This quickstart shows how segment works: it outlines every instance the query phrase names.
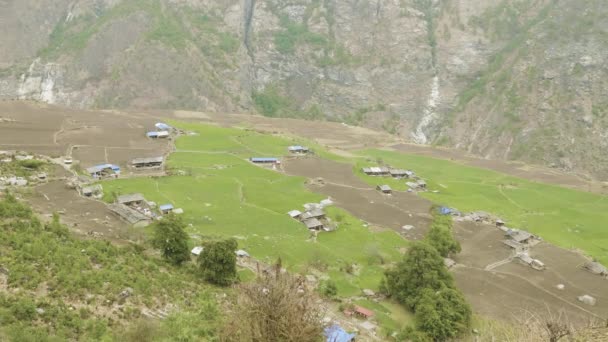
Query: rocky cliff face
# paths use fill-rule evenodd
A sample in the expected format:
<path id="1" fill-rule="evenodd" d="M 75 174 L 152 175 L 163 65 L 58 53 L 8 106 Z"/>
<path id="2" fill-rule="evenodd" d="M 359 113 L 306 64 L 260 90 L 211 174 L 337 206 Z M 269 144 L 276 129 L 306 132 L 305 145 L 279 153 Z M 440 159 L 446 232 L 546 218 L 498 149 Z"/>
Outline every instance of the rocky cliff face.
<path id="1" fill-rule="evenodd" d="M 265 115 L 337 120 L 388 130 L 417 142 L 443 144 L 494 157 L 538 161 L 540 154 L 547 164 L 603 174 L 600 143 L 589 152 L 589 142 L 604 139 L 602 89 L 605 60 L 606 16 L 602 16 L 601 0 L 588 1 L 516 0 L 191 0 L 0 0 L 0 45 L 7 48 L 0 52 L 0 97 L 32 99 L 78 107 L 119 108 L 176 108 L 212 111 L 258 111 Z"/>

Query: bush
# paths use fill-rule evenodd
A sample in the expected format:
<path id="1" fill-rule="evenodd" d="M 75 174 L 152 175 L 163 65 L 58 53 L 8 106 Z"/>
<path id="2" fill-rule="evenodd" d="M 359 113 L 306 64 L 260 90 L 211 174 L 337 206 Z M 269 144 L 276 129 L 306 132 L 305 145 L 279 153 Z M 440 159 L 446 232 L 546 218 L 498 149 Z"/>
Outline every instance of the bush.
<path id="1" fill-rule="evenodd" d="M 222 286 L 228 286 L 238 279 L 236 268 L 236 256 L 235 251 L 238 246 L 236 239 L 226 239 L 228 240 L 208 242 L 204 244 L 204 249 L 199 256 L 198 261 L 201 273 L 204 279 L 212 283 Z"/>
<path id="2" fill-rule="evenodd" d="M 337 292 L 338 292 L 335 282 L 329 279 L 321 283 L 320 287 L 319 288 L 319 292 L 323 295 L 329 298 L 333 298 L 337 296 Z"/>
<path id="3" fill-rule="evenodd" d="M 155 248 L 159 248 L 164 259 L 176 265 L 179 265 L 186 261 L 190 260 L 190 255 L 188 245 L 189 238 L 185 230 L 185 225 L 181 217 L 173 214 L 165 215 L 161 220 L 156 222 L 153 227 L 154 233 L 152 244 Z"/>

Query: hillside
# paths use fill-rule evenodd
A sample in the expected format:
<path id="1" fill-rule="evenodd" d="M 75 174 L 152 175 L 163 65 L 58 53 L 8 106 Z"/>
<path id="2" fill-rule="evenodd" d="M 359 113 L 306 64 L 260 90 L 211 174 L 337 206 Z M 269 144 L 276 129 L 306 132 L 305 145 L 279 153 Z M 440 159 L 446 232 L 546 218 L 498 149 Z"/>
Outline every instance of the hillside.
<path id="1" fill-rule="evenodd" d="M 117 247 L 106 241 L 77 239 L 57 219 L 43 224 L 29 207 L 16 200 L 14 196 L 3 193 L 0 203 L 0 231 L 2 235 L 0 242 L 0 341 L 74 341 L 78 340 L 131 341 L 153 340 L 170 340 L 177 334 L 188 340 L 210 339 L 215 336 L 219 319 L 217 301 L 210 286 L 201 283 L 193 267 L 179 269 L 171 266 L 145 252 L 145 246 L 136 245 Z M 197 329 L 187 327 L 192 320 L 197 322 Z M 166 318 L 161 324 L 158 318 Z"/>
<path id="2" fill-rule="evenodd" d="M 120 108 L 191 109 L 222 112 L 259 112 L 265 115 L 335 120 L 386 130 L 416 142 L 456 147 L 489 158 L 522 160 L 605 178 L 607 158 L 601 152 L 604 143 L 606 100 L 601 90 L 605 88 L 606 9 L 601 0 L 584 1 L 454 0 L 346 1 L 322 0 L 236 0 L 226 1 L 162 0 L 34 1 L 0 0 L 0 26 L 5 34 L 0 39 L 0 98 L 32 99 L 80 108 Z"/>

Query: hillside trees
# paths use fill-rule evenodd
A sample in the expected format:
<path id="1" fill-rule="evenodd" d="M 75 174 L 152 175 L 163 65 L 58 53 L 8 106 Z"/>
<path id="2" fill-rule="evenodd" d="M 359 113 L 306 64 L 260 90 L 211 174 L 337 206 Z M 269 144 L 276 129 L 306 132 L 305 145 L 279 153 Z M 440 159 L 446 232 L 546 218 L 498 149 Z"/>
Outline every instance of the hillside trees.
<path id="1" fill-rule="evenodd" d="M 417 329 L 424 332 L 435 340 L 444 341 L 458 336 L 466 331 L 470 324 L 472 312 L 470 307 L 461 292 L 453 288 L 444 288 L 438 291 L 434 291 L 430 289 L 423 289 L 415 314 L 415 324 Z"/>
<path id="2" fill-rule="evenodd" d="M 227 286 L 231 284 L 237 279 L 236 262 L 236 258 L 235 251 L 238 245 L 237 241 L 234 239 L 226 239 L 228 240 L 215 241 L 211 241 L 204 244 L 204 248 L 198 258 L 199 268 L 204 279 L 212 283 L 223 286 Z"/>
<path id="3" fill-rule="evenodd" d="M 452 217 L 449 215 L 441 215 L 435 210 L 433 210 L 433 221 L 425 239 L 427 243 L 436 249 L 443 258 L 448 257 L 452 254 L 457 253 L 461 251 L 460 243 L 454 238 L 452 228 Z"/>
<path id="4" fill-rule="evenodd" d="M 164 216 L 161 220 L 156 222 L 153 227 L 153 232 L 152 245 L 156 248 L 160 249 L 163 258 L 175 265 L 180 265 L 184 262 L 190 259 L 188 244 L 188 236 L 184 229 L 186 225 L 180 217 L 173 214 Z"/>
<path id="5" fill-rule="evenodd" d="M 438 290 L 445 287 L 453 287 L 453 279 L 445 266 L 442 258 L 436 250 L 428 244 L 423 242 L 416 242 L 412 244 L 404 258 L 393 268 L 386 272 L 386 285 L 389 294 L 403 304 L 414 311 L 424 289 Z"/>
<path id="6" fill-rule="evenodd" d="M 253 282 L 244 284 L 239 286 L 238 297 L 231 307 L 231 318 L 227 323 L 221 336 L 223 341 L 252 341 L 256 342 L 271 341 L 300 342 L 314 342 L 322 340 L 323 325 L 322 321 L 323 313 L 317 303 L 314 294 L 306 289 L 302 279 L 281 271 L 280 263 L 277 263 L 272 271 L 263 273 Z"/>
<path id="7" fill-rule="evenodd" d="M 451 216 L 441 215 L 438 211 L 433 210 L 434 219 L 431 228 L 424 241 L 412 243 L 406 254 L 398 264 L 385 272 L 385 278 L 381 284 L 382 290 L 409 308 L 414 311 L 415 327 L 408 327 L 398 335 L 400 339 L 408 341 L 443 341 L 451 339 L 460 335 L 470 326 L 472 313 L 471 308 L 460 291 L 455 287 L 453 279 L 444 263 L 444 258 L 461 250 L 460 244 L 453 237 Z"/>

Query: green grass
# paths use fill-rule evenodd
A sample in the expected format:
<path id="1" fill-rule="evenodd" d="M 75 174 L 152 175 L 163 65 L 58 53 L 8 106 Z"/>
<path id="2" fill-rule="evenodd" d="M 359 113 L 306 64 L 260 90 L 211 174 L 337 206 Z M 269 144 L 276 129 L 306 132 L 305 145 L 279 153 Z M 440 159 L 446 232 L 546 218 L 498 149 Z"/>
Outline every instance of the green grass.
<path id="1" fill-rule="evenodd" d="M 373 311 L 375 319 L 386 332 L 391 332 L 398 331 L 409 324 L 413 322 L 413 315 L 402 306 L 396 303 L 387 301 L 377 302 L 367 299 L 355 300 L 355 304 Z"/>
<path id="2" fill-rule="evenodd" d="M 340 220 L 339 231 L 320 234 L 316 242 L 310 241 L 310 233 L 302 224 L 290 218 L 286 213 L 293 209 L 301 209 L 304 203 L 320 201 L 324 197 L 305 190 L 303 178 L 289 176 L 251 164 L 245 159 L 251 156 L 281 156 L 287 154 L 287 146 L 294 144 L 291 140 L 245 130 L 172 122 L 177 127 L 197 132 L 198 135 L 181 137 L 176 142 L 177 152 L 168 157 L 168 165 L 174 174 L 186 174 L 155 178 L 120 179 L 104 182 L 106 200 L 110 200 L 113 193 L 123 194 L 135 192 L 142 192 L 147 199 L 159 203 L 170 203 L 185 210 L 184 217 L 192 226 L 187 231 L 207 238 L 220 237 L 237 237 L 240 247 L 246 250 L 255 258 L 270 263 L 280 257 L 285 265 L 292 270 L 304 272 L 310 267 L 320 268 L 336 276 L 340 294 L 360 293 L 361 288 L 376 289 L 383 273 L 382 257 L 385 262 L 396 261 L 399 256 L 399 249 L 408 243 L 394 232 L 371 233 L 362 222 L 339 208 L 328 208 L 327 215 L 335 221 Z M 345 264 L 357 264 L 360 270 L 358 276 L 348 276 L 338 271 Z"/>
<path id="3" fill-rule="evenodd" d="M 397 152 L 374 150 L 367 150 L 360 153 L 373 159 L 380 158 L 391 166 L 411 169 L 428 181 L 429 187 L 441 191 L 437 193 L 426 193 L 420 194 L 436 203 L 452 206 L 464 212 L 482 210 L 495 214 L 506 220 L 509 226 L 525 229 L 540 235 L 544 239 L 561 247 L 581 249 L 604 263 L 608 263 L 608 236 L 605 232 L 604 224 L 608 219 L 608 202 L 604 196 L 526 180 L 505 175 L 494 171 L 466 166 L 449 161 L 420 156 L 402 154 Z M 379 179 L 362 175 L 358 170 L 357 172 L 367 183 L 374 184 L 381 181 L 402 189 L 404 181 L 399 182 L 391 179 Z"/>
<path id="4" fill-rule="evenodd" d="M 6 269 L 7 291 L 0 291 L 0 341 L 55 341 L 82 340 L 125 341 L 118 334 L 129 324 L 141 317 L 141 308 L 162 309 L 169 303 L 178 307 L 182 314 L 188 314 L 200 324 L 200 331 L 212 332 L 218 317 L 209 317 L 197 311 L 203 306 L 217 313 L 215 298 L 210 294 L 214 291 L 199 279 L 192 264 L 179 268 L 167 264 L 158 258 L 149 256 L 142 246 L 133 245 L 118 247 L 107 241 L 78 239 L 70 235 L 68 228 L 59 224 L 42 224 L 30 208 L 17 201 L 11 196 L 5 196 L 0 202 L 0 265 Z M 119 294 L 127 287 L 133 288 L 132 295 L 122 300 Z M 193 333 L 189 337 L 199 341 L 202 335 Z"/>

